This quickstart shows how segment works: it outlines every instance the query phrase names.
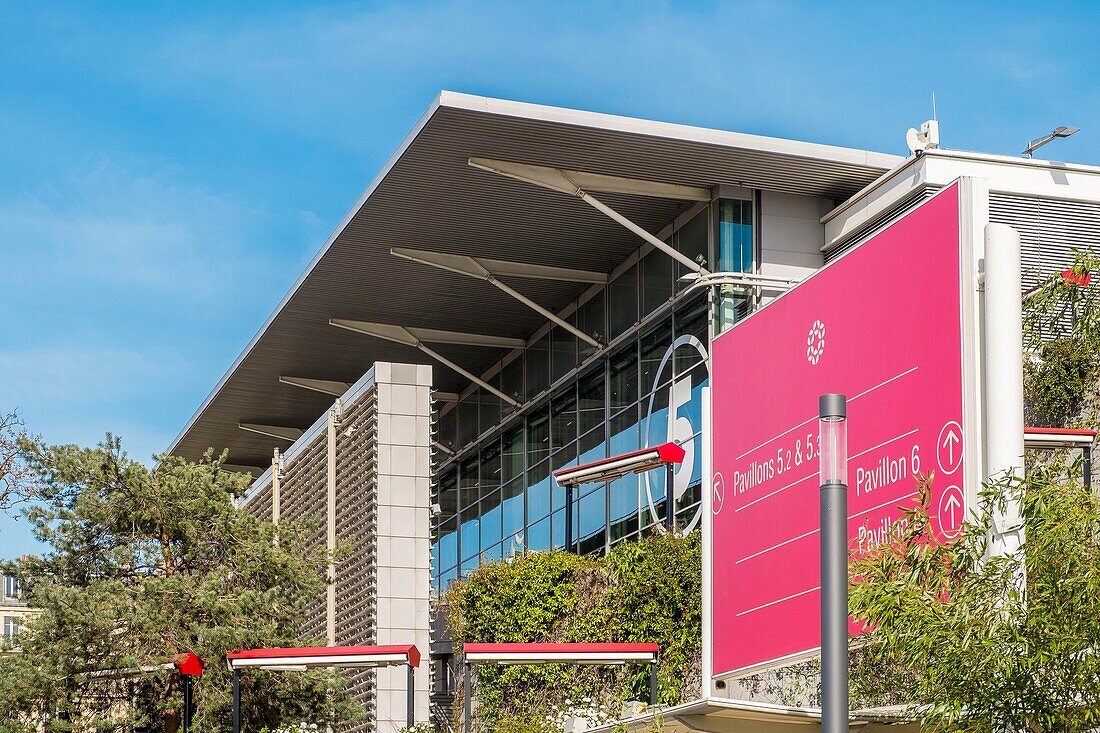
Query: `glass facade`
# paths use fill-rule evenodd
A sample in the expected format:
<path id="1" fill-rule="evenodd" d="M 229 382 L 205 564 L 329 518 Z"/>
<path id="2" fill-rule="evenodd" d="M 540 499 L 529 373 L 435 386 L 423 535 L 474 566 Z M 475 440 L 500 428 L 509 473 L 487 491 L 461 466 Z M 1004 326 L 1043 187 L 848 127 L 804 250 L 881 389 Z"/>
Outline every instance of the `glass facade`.
<path id="1" fill-rule="evenodd" d="M 525 551 L 568 549 L 581 553 L 602 552 L 616 542 L 650 532 L 665 521 L 667 490 L 673 490 L 674 521 L 682 528 L 694 529 L 699 515 L 702 456 L 702 404 L 710 382 L 708 359 L 711 313 L 722 313 L 720 301 L 712 305 L 705 290 L 687 292 L 679 278 L 687 270 L 662 252 L 649 251 L 627 267 L 605 287 L 591 289 L 567 320 L 610 346 L 598 351 L 556 326 L 502 363 L 486 380 L 526 402 L 517 416 L 496 400 L 490 405 L 476 389 L 439 416 L 437 441 L 456 450 L 455 457 L 439 465 L 433 482 L 440 510 L 435 520 L 432 550 L 433 582 L 436 593 L 483 563 L 507 559 Z M 752 202 L 717 200 L 685 222 L 666 240 L 704 265 L 753 267 Z M 677 440 L 689 453 L 668 488 L 664 471 L 625 476 L 612 482 L 581 485 L 569 494 L 551 478 L 554 470 L 669 441 Z"/>

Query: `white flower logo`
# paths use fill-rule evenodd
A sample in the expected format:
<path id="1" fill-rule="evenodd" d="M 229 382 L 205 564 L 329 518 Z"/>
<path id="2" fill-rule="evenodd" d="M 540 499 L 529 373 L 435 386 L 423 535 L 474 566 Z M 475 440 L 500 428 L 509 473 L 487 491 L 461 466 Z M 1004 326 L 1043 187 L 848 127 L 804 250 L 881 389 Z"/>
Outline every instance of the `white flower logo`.
<path id="1" fill-rule="evenodd" d="M 825 335 L 826 331 L 825 324 L 819 320 L 815 320 L 809 332 L 807 339 L 807 359 L 811 365 L 816 365 L 820 359 L 824 351 L 825 345 Z"/>

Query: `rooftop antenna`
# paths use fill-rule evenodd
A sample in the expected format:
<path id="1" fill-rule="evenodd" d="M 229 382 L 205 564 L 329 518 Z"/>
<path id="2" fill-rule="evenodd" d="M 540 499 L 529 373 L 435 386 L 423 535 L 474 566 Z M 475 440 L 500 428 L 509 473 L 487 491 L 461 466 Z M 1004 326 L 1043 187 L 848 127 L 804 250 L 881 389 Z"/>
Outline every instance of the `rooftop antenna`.
<path id="1" fill-rule="evenodd" d="M 932 104 L 933 118 L 922 123 L 919 130 L 915 128 L 908 128 L 906 135 L 906 144 L 911 153 L 918 156 L 922 155 L 925 151 L 939 146 L 939 131 L 935 97 L 936 93 L 932 92 Z"/>

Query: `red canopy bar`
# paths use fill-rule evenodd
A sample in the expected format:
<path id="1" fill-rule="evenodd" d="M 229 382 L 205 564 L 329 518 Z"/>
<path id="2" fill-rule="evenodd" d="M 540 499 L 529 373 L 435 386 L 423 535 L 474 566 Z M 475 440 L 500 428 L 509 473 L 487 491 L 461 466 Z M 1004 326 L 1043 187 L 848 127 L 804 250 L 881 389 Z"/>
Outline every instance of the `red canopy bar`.
<path id="1" fill-rule="evenodd" d="M 505 664 L 538 664 L 561 663 L 588 664 L 624 664 L 632 662 L 656 663 L 659 649 L 658 644 L 644 643 L 468 643 L 463 646 L 464 659 L 469 662 Z"/>
<path id="2" fill-rule="evenodd" d="M 420 653 L 415 645 L 372 646 L 349 646 L 252 649 L 232 652 L 226 655 L 230 670 L 246 667 L 270 668 L 325 667 L 373 667 L 399 665 L 418 667 L 420 662 Z"/>
<path id="3" fill-rule="evenodd" d="M 420 665 L 420 652 L 414 644 L 401 645 L 373 646 L 342 646 L 248 649 L 228 653 L 226 659 L 232 674 L 233 696 L 233 732 L 241 732 L 240 675 L 242 669 L 252 668 L 276 671 L 297 671 L 321 667 L 365 668 L 407 665 L 407 728 L 415 726 L 414 703 L 415 692 L 414 669 Z"/>
<path id="4" fill-rule="evenodd" d="M 1030 448 L 1057 447 L 1081 447 L 1088 446 L 1094 443 L 1097 435 L 1097 431 L 1084 429 L 1039 427 L 1025 427 L 1025 445 Z"/>
<path id="5" fill-rule="evenodd" d="M 573 467 L 564 468 L 553 473 L 555 480 L 562 486 L 572 486 L 587 483 L 613 480 L 626 474 L 647 471 L 665 465 L 682 463 L 686 450 L 673 441 L 657 446 L 645 448 Z"/>
<path id="6" fill-rule="evenodd" d="M 472 720 L 473 669 L 478 664 L 514 665 L 569 664 L 592 665 L 623 665 L 633 663 L 642 663 L 650 665 L 650 704 L 655 706 L 657 699 L 657 666 L 659 647 L 656 643 L 467 643 L 463 645 L 464 687 L 464 710 L 466 725 Z"/>

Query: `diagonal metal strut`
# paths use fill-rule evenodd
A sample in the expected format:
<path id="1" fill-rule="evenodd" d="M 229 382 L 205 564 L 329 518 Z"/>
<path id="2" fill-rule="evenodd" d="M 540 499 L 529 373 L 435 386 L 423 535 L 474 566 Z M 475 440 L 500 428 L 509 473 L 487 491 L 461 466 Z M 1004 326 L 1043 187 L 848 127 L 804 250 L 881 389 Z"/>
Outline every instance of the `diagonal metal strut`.
<path id="1" fill-rule="evenodd" d="M 599 176 L 543 166 L 502 161 L 476 157 L 470 157 L 467 162 L 470 166 L 576 197 L 583 201 L 631 231 L 658 249 L 693 271 L 701 275 L 709 274 L 708 270 L 587 192 L 585 186 L 592 190 L 599 190 Z M 705 189 L 693 187 L 635 181 L 634 189 L 602 187 L 606 190 L 635 193 L 641 195 L 690 200 L 711 200 L 708 191 L 705 198 L 700 198 Z"/>
<path id="2" fill-rule="evenodd" d="M 583 331 L 546 308 L 533 301 L 498 279 L 497 274 L 487 268 L 495 261 L 461 255 L 457 255 L 398 247 L 394 247 L 390 250 L 393 255 L 415 262 L 474 278 L 484 280 L 535 311 L 541 315 L 597 349 L 602 349 L 604 345 Z M 584 282 L 607 282 L 606 275 L 562 268 L 545 268 L 529 265 L 520 265 L 513 263 L 513 269 L 510 274 L 547 279 L 566 279 Z M 548 275 L 525 273 L 520 275 L 520 268 L 527 268 L 532 271 L 541 270 L 553 270 L 559 273 L 552 278 Z M 579 273 L 574 277 L 566 277 L 564 273 Z M 602 279 L 595 279 L 598 274 Z"/>
<path id="3" fill-rule="evenodd" d="M 459 374 L 517 408 L 522 407 L 520 403 L 471 372 L 443 356 L 428 346 L 408 328 L 394 325 L 373 323 L 346 319 L 330 318 L 329 323 L 334 326 L 416 348 L 450 368 Z"/>

